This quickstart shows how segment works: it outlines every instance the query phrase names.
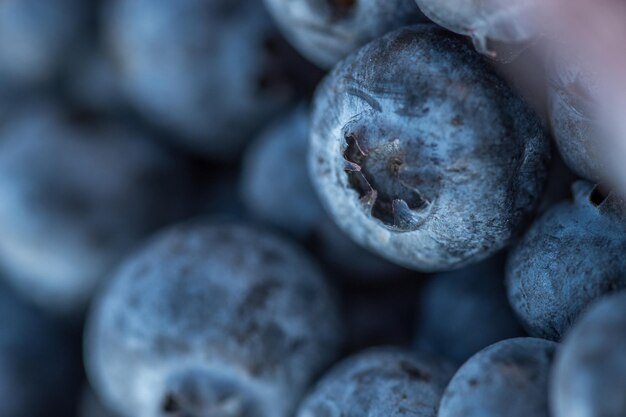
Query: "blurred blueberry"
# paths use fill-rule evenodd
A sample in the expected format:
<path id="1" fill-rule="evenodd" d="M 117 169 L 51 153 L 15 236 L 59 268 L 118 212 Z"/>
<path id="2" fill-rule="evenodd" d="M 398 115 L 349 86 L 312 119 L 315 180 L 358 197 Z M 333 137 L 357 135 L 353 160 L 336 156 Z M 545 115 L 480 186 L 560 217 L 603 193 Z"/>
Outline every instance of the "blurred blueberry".
<path id="1" fill-rule="evenodd" d="M 176 227 L 158 236 L 123 264 L 95 306 L 88 321 L 86 340 L 86 366 L 93 386 L 106 405 L 124 416 L 143 417 L 166 416 L 216 416 L 220 417 L 289 416 L 314 376 L 330 363 L 338 352 L 341 327 L 333 295 L 317 268 L 304 254 L 287 242 L 246 226 L 198 224 Z"/>
<path id="2" fill-rule="evenodd" d="M 554 417 L 571 417 L 575 416 L 596 417 L 617 417 L 626 415 L 626 293 L 622 292 L 602 299 L 593 305 L 571 329 L 556 357 L 552 381 L 551 404 Z"/>
<path id="3" fill-rule="evenodd" d="M 537 18 L 541 0 L 518 0 L 514 1 L 506 0 L 415 0 L 422 12 L 428 17 L 438 24 L 453 32 L 471 37 L 477 50 L 481 53 L 503 61 L 511 60 L 532 41 L 539 36 L 541 32 Z M 499 43 L 515 47 L 504 53 L 493 48 Z"/>
<path id="4" fill-rule="evenodd" d="M 457 363 L 462 363 L 477 352 L 494 343 L 506 339 L 525 335 L 509 306 L 504 285 L 504 257 L 499 255 L 481 263 L 456 271 L 434 276 L 424 289 L 420 297 L 417 332 L 415 340 L 416 346 L 420 351 L 433 352 L 448 358 Z"/>
<path id="5" fill-rule="evenodd" d="M 71 410 L 77 385 L 76 366 L 72 359 L 72 353 L 61 331 L 52 323 L 28 307 L 24 305 L 4 288 L 0 288 L 0 414 L 4 417 L 30 417 L 67 416 Z"/>
<path id="6" fill-rule="evenodd" d="M 438 417 L 549 417 L 548 404 L 548 383 L 550 370 L 557 344 L 546 340 L 531 338 L 516 338 L 499 342 L 479 352 L 466 362 L 457 372 L 446 389 L 441 402 Z"/>
<path id="7" fill-rule="evenodd" d="M 265 0 L 267 7 L 286 37 L 303 55 L 322 68 L 330 69 L 343 58 L 368 42 L 392 30 L 408 24 L 426 21 L 413 0 Z"/>
<path id="8" fill-rule="evenodd" d="M 448 270 L 482 260 L 509 244 L 518 233 L 537 205 L 544 184 L 549 156 L 549 142 L 540 122 L 523 100 L 516 96 L 479 56 L 454 35 L 434 26 L 422 25 L 396 31 L 369 44 L 337 66 L 317 90 L 313 112 L 309 161 L 313 181 L 332 217 L 354 240 L 373 251 L 399 264 L 424 271 Z"/>
<path id="9" fill-rule="evenodd" d="M 99 284 L 112 267 L 143 238 L 166 223 L 180 218 L 190 211 L 190 199 L 184 167 L 175 159 L 137 133 L 122 126 L 86 119 L 78 119 L 59 107 L 43 104 L 26 107 L 0 130 L 0 268 L 5 271 L 7 280 L 27 298 L 54 313 L 67 314 L 77 312 L 84 307 Z"/>
<path id="10" fill-rule="evenodd" d="M 292 77 L 293 54 L 285 56 L 280 39 L 260 0 L 177 0 L 113 0 L 107 6 L 105 16 L 106 39 L 128 97 L 151 122 L 179 135 L 186 146 L 217 158 L 234 156 L 253 132 L 284 108 L 294 97 L 300 85 Z M 296 74 L 306 73 L 306 69 L 297 68 Z"/>
<path id="11" fill-rule="evenodd" d="M 624 203 L 613 193 L 606 194 L 602 189 L 581 180 L 573 185 L 574 201 L 562 203 L 554 207 L 538 219 L 511 253 L 508 261 L 506 281 L 509 301 L 521 322 L 531 335 L 553 340 L 560 340 L 580 313 L 593 301 L 603 295 L 626 287 L 626 262 L 623 253 L 626 243 L 626 213 Z"/>
<path id="12" fill-rule="evenodd" d="M 76 41 L 81 36 L 82 22 L 85 13 L 83 0 L 57 0 L 53 1 L 31 0 L 2 0 L 0 4 L 0 89 L 5 87 L 10 88 L 35 85 L 48 81 L 55 77 L 64 65 Z"/>
<path id="13" fill-rule="evenodd" d="M 240 185 L 240 195 L 246 206 L 255 217 L 309 244 L 312 250 L 316 253 L 327 263 L 341 271 L 338 275 L 358 280 L 379 279 L 388 279 L 404 274 L 403 270 L 364 250 L 349 239 L 334 223 L 326 213 L 313 188 L 307 169 L 307 159 L 309 124 L 308 109 L 302 106 L 276 123 L 260 135 L 247 150 L 243 164 Z"/>
<path id="14" fill-rule="evenodd" d="M 454 366 L 434 357 L 393 348 L 374 348 L 348 358 L 332 368 L 315 387 L 300 407 L 297 417 L 330 417 L 353 416 L 383 417 L 394 416 L 419 417 L 436 417 L 439 401 L 446 386 L 454 372 Z"/>

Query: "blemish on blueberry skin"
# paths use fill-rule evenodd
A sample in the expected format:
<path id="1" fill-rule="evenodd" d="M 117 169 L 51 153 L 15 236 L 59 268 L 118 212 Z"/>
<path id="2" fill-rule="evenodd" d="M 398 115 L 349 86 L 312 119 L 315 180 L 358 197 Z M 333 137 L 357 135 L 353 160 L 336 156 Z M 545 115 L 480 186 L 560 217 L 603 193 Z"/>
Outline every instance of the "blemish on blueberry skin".
<path id="1" fill-rule="evenodd" d="M 174 415 L 179 412 L 181 411 L 178 402 L 172 393 L 166 395 L 163 401 L 161 408 L 163 412 L 167 415 Z"/>
<path id="2" fill-rule="evenodd" d="M 425 382 L 429 382 L 432 378 L 431 374 L 427 372 L 421 370 L 415 366 L 407 362 L 401 362 L 400 367 L 411 379 L 415 379 L 420 380 Z"/>

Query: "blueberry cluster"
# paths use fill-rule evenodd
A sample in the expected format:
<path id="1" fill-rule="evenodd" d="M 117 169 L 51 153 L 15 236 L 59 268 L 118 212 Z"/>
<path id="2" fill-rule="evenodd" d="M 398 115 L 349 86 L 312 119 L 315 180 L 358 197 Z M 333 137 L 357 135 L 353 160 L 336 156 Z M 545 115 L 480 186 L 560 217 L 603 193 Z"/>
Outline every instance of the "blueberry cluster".
<path id="1" fill-rule="evenodd" d="M 601 55 L 574 35 L 584 13 L 583 0 L 516 0 L 0 0 L 0 417 L 626 417 L 626 195 L 620 129 L 620 85 L 588 58 Z"/>

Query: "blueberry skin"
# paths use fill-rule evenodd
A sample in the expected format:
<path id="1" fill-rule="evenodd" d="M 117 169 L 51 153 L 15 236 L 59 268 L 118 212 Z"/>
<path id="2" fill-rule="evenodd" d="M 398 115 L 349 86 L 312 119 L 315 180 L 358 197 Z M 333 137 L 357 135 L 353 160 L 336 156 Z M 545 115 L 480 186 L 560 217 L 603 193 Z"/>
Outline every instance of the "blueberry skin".
<path id="1" fill-rule="evenodd" d="M 119 67 L 123 86 L 134 105 L 153 123 L 181 136 L 182 143 L 192 149 L 216 158 L 230 158 L 239 151 L 248 137 L 269 118 L 281 110 L 289 101 L 293 92 L 286 85 L 272 84 L 272 70 L 271 43 L 278 35 L 260 0 L 237 0 L 233 1 L 213 0 L 113 0 L 108 6 L 105 16 L 105 27 L 107 43 Z"/>
<path id="2" fill-rule="evenodd" d="M 553 340 L 560 340 L 579 315 L 591 302 L 605 294 L 626 287 L 626 262 L 622 256 L 626 241 L 626 222 L 624 205 L 614 194 L 604 197 L 591 183 L 580 181 L 573 185 L 574 201 L 558 204 L 538 219 L 511 253 L 507 265 L 506 285 L 509 301 L 521 322 L 531 335 Z"/>
<path id="3" fill-rule="evenodd" d="M 79 406 L 79 417 L 119 417 L 104 407 L 104 406 L 96 396 L 94 392 L 88 386 L 84 388 L 81 398 Z"/>
<path id="4" fill-rule="evenodd" d="M 85 123 L 75 120 L 61 108 L 46 104 L 27 106 L 0 131 L 0 268 L 6 272 L 6 280 L 25 297 L 51 313 L 70 316 L 81 311 L 111 268 L 139 242 L 164 224 L 184 217 L 190 210 L 191 193 L 187 191 L 187 176 L 179 162 L 139 134 L 123 126 Z"/>
<path id="5" fill-rule="evenodd" d="M 49 80 L 58 74 L 73 46 L 76 39 L 80 37 L 82 26 L 81 21 L 84 14 L 84 6 L 80 0 L 58 0 L 53 2 L 36 0 L 3 0 L 0 4 L 0 88 L 5 87 L 10 88 L 32 86 Z"/>
<path id="6" fill-rule="evenodd" d="M 488 67 L 481 57 L 454 35 L 433 26 L 422 25 L 401 29 L 369 44 L 337 66 L 323 82 L 315 96 L 311 131 L 309 161 L 311 176 L 324 204 L 338 225 L 358 243 L 399 264 L 422 271 L 447 270 L 482 260 L 507 245 L 518 232 L 537 204 L 544 183 L 549 152 L 549 144 L 538 118 Z"/>
<path id="7" fill-rule="evenodd" d="M 86 364 L 90 381 L 105 404 L 123 416 L 149 417 L 174 415 L 209 416 L 269 416 L 286 417 L 291 413 L 314 376 L 330 363 L 338 352 L 341 329 L 332 293 L 315 265 L 294 246 L 269 234 L 242 225 L 181 225 L 162 233 L 124 263 L 96 304 L 88 321 L 86 339 Z"/>
<path id="8" fill-rule="evenodd" d="M 309 110 L 305 105 L 297 109 L 268 128 L 255 140 L 245 153 L 240 182 L 240 194 L 245 205 L 254 217 L 283 231 L 312 246 L 313 250 L 327 263 L 339 269 L 341 278 L 350 278 L 354 276 L 355 280 L 384 279 L 402 274 L 402 270 L 359 247 L 335 225 L 325 211 L 312 185 L 307 168 L 307 159 L 309 124 Z"/>
<path id="9" fill-rule="evenodd" d="M 39 417 L 55 415 L 69 415 L 74 385 L 72 369 L 73 363 L 66 341 L 55 326 L 37 312 L 24 305 L 4 288 L 0 288 L 0 414 L 4 417 Z"/>
<path id="10" fill-rule="evenodd" d="M 318 383 L 300 407 L 297 417 L 328 417 L 351 416 L 386 417 L 435 417 L 440 398 L 447 384 L 454 372 L 454 367 L 449 363 L 428 355 L 418 354 L 395 348 L 373 348 L 348 358 L 333 367 Z"/>
<path id="11" fill-rule="evenodd" d="M 597 108 L 597 104 L 593 100 L 593 86 L 594 81 L 591 75 L 575 62 L 560 57 L 555 59 L 549 67 L 548 90 L 549 115 L 551 127 L 559 152 L 568 166 L 576 173 L 582 177 L 595 182 L 603 181 L 606 177 L 605 173 L 606 159 L 603 155 L 606 150 L 602 141 L 601 129 L 591 110 Z"/>
<path id="12" fill-rule="evenodd" d="M 593 305 L 572 328 L 557 354 L 551 382 L 551 407 L 554 417 L 617 417 L 626 415 L 626 355 L 626 293 L 621 293 L 604 298 Z"/>
<path id="13" fill-rule="evenodd" d="M 423 290 L 420 298 L 417 330 L 415 338 L 415 346 L 421 351 L 436 353 L 460 364 L 487 346 L 502 340 L 525 335 L 508 302 L 504 285 L 505 270 L 504 266 L 505 256 L 500 255 L 457 271 L 435 275 Z"/>
<path id="14" fill-rule="evenodd" d="M 548 390 L 550 369 L 557 346 L 554 342 L 533 338 L 516 338 L 499 342 L 481 351 L 468 360 L 455 374 L 442 397 L 438 417 L 549 417 L 548 402 Z"/>
<path id="15" fill-rule="evenodd" d="M 518 0 L 514 2 L 507 0 L 415 0 L 421 11 L 429 18 L 436 23 L 455 33 L 471 37 L 478 52 L 503 61 L 510 61 L 529 43 L 540 35 L 537 18 L 541 0 Z M 519 50 L 502 55 L 497 52 L 492 48 L 494 43 L 517 44 Z"/>
<path id="16" fill-rule="evenodd" d="M 394 29 L 407 25 L 427 21 L 412 0 L 265 0 L 265 4 L 287 39 L 306 57 L 321 68 L 330 69 L 342 59 L 368 42 Z"/>

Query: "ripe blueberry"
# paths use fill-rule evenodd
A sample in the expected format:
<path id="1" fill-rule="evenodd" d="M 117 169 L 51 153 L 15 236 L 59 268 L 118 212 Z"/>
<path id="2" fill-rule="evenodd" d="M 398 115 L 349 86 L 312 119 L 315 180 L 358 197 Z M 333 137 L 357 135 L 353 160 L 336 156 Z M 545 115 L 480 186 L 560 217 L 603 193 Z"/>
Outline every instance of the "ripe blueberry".
<path id="1" fill-rule="evenodd" d="M 513 52 L 502 56 L 493 49 L 494 43 L 512 44 L 521 49 L 539 35 L 540 31 L 538 27 L 537 14 L 541 0 L 517 0 L 513 2 L 506 0 L 480 0 L 476 1 L 458 0 L 415 0 L 422 12 L 436 23 L 456 33 L 471 37 L 477 50 L 481 53 L 506 61 L 517 55 Z"/>
<path id="2" fill-rule="evenodd" d="M 57 0 L 52 2 L 36 0 L 2 0 L 0 4 L 0 89 L 30 86 L 51 80 L 61 69 L 76 40 L 80 38 L 81 22 L 84 12 L 83 2 L 79 0 Z"/>
<path id="3" fill-rule="evenodd" d="M 551 405 L 554 417 L 586 416 L 591 417 L 616 417 L 626 415 L 626 293 L 622 292 L 602 299 L 592 306 L 571 329 L 557 355 L 553 373 L 551 395 Z"/>
<path id="4" fill-rule="evenodd" d="M 295 93 L 291 81 L 284 78 L 279 45 L 280 39 L 260 0 L 132 0 L 114 0 L 109 3 L 105 21 L 107 42 L 119 66 L 123 87 L 136 107 L 152 122 L 180 136 L 185 145 L 214 157 L 232 157 L 239 151 L 246 139 L 268 119 L 286 106 Z"/>
<path id="5" fill-rule="evenodd" d="M 339 350 L 340 325 L 332 294 L 315 265 L 301 252 L 284 241 L 251 228 L 235 225 L 197 225 L 178 226 L 161 234 L 123 264 L 96 304 L 88 321 L 85 352 L 88 373 L 95 390 L 111 409 L 121 414 L 142 417 L 166 416 L 289 417 L 314 376 L 330 363 Z"/>
<path id="6" fill-rule="evenodd" d="M 338 228 L 325 212 L 313 188 L 306 165 L 308 144 L 309 122 L 308 109 L 303 106 L 298 109 L 262 133 L 246 152 L 241 176 L 240 195 L 249 211 L 259 220 L 276 227 L 310 245 L 312 250 L 320 255 L 322 259 L 340 270 L 341 277 L 354 276 L 358 279 L 384 277 L 401 274 L 400 269 L 359 247 Z"/>
<path id="7" fill-rule="evenodd" d="M 499 342 L 486 348 L 469 359 L 455 374 L 442 397 L 438 417 L 478 417 L 493 416 L 522 417 L 548 417 L 548 384 L 550 369 L 557 344 L 546 340 L 531 338 L 516 338 Z"/>
<path id="8" fill-rule="evenodd" d="M 82 309 L 110 269 L 143 238 L 164 224 L 187 214 L 191 192 L 186 192 L 187 177 L 178 161 L 134 131 L 120 125 L 105 125 L 89 120 L 79 121 L 59 107 L 32 105 L 21 110 L 0 130 L 0 268 L 6 272 L 6 279 L 27 298 L 54 313 L 70 314 Z"/>
<path id="9" fill-rule="evenodd" d="M 595 187 L 590 183 L 581 181 L 573 184 L 574 201 L 562 203 L 552 208 L 538 219 L 511 253 L 508 261 L 506 282 L 509 301 L 518 317 L 531 335 L 559 341 L 579 315 L 592 301 L 605 294 L 626 287 L 626 262 L 622 256 L 626 243 L 626 222 L 624 204 L 614 193 L 605 193 L 601 187 Z"/>
<path id="10" fill-rule="evenodd" d="M 454 35 L 430 24 L 398 30 L 369 44 L 336 67 L 317 90 L 313 109 L 309 162 L 314 184 L 335 221 L 357 242 L 389 259 L 406 266 L 425 271 L 445 270 L 482 260 L 510 243 L 536 206 L 544 182 L 549 151 L 549 143 L 538 118 L 488 67 L 481 57 Z"/>
<path id="11" fill-rule="evenodd" d="M 462 363 L 477 352 L 494 343 L 506 339 L 525 335 L 509 305 L 504 285 L 504 256 L 498 256 L 460 270 L 434 276 L 424 289 L 420 298 L 417 331 L 415 338 L 416 347 L 421 351 L 437 353 L 452 360 L 456 363 Z"/>
<path id="12" fill-rule="evenodd" d="M 440 397 L 455 370 L 453 366 L 437 358 L 393 348 L 374 348 L 351 357 L 338 364 L 319 382 L 300 407 L 297 417 L 320 417 L 361 416 L 382 417 L 386 416 L 435 417 Z"/>
<path id="13" fill-rule="evenodd" d="M 412 0 L 265 0 L 267 7 L 286 37 L 303 55 L 322 68 L 330 69 L 343 58 L 366 43 L 392 30 L 408 24 L 421 22 L 426 20 Z"/>

